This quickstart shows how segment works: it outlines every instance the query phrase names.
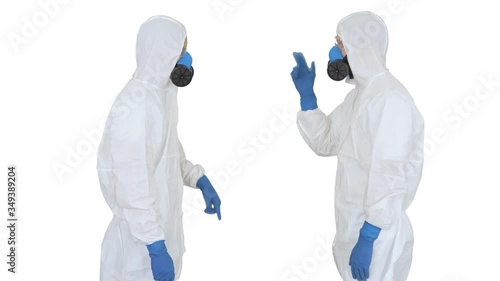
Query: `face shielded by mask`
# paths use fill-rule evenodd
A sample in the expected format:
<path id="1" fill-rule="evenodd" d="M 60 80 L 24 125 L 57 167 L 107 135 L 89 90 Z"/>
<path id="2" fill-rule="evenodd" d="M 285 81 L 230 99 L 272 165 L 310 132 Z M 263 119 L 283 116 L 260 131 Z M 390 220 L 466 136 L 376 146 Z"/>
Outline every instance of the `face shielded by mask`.
<path id="1" fill-rule="evenodd" d="M 336 36 L 337 43 L 331 49 L 329 53 L 329 60 L 328 64 L 327 69 L 328 76 L 332 79 L 336 81 L 341 81 L 347 77 L 348 75 L 351 80 L 353 76 L 342 42 L 339 36 Z"/>
<path id="2" fill-rule="evenodd" d="M 181 54 L 180 58 L 172 71 L 170 77 L 172 83 L 178 87 L 184 87 L 190 84 L 194 75 L 194 69 L 192 66 L 192 57 L 189 52 L 186 51 L 187 47 L 187 38 L 186 38 Z"/>

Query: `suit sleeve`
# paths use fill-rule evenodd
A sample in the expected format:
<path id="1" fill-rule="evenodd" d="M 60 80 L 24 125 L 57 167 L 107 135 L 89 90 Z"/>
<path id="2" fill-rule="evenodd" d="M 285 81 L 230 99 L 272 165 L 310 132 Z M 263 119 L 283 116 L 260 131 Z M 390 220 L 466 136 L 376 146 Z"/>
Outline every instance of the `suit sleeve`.
<path id="1" fill-rule="evenodd" d="M 369 168 L 369 178 L 366 193 L 365 207 L 366 221 L 383 229 L 389 229 L 397 222 L 406 208 L 411 196 L 409 188 L 409 173 L 415 165 L 420 165 L 423 163 L 415 163 L 411 156 L 415 149 L 415 137 L 413 125 L 413 103 L 396 92 L 392 92 L 375 97 L 369 104 L 366 112 L 360 116 L 361 126 L 369 139 L 372 146 L 371 162 Z"/>
<path id="2" fill-rule="evenodd" d="M 109 129 L 112 141 L 111 146 L 111 154 L 113 158 L 113 163 L 112 174 L 117 204 L 123 211 L 123 217 L 127 223 L 132 236 L 145 244 L 150 244 L 159 240 L 165 240 L 164 234 L 158 222 L 158 216 L 155 206 L 155 200 L 150 193 L 150 172 L 148 166 L 150 159 L 148 159 L 147 148 L 149 138 L 148 129 L 147 111 L 145 109 L 145 102 L 132 109 L 126 114 L 114 119 Z"/>
<path id="3" fill-rule="evenodd" d="M 333 156 L 337 154 L 338 140 L 337 134 L 340 133 L 335 130 L 334 125 L 333 118 L 335 111 L 328 116 L 322 112 L 319 108 L 313 110 L 303 111 L 299 111 L 297 117 L 297 124 L 300 134 L 311 149 L 319 156 Z"/>
<path id="4" fill-rule="evenodd" d="M 198 188 L 196 186 L 197 181 L 205 174 L 205 170 L 204 169 L 201 165 L 195 164 L 186 159 L 186 156 L 182 145 L 179 141 L 180 152 L 181 156 L 180 158 L 181 172 L 183 180 L 184 185 L 194 188 Z"/>

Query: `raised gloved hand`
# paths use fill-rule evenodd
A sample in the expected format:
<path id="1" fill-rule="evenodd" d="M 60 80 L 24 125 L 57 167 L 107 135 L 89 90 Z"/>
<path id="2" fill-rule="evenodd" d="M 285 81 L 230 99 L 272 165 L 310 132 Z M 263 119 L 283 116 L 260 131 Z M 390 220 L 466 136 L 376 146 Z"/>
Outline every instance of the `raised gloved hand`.
<path id="1" fill-rule="evenodd" d="M 197 182 L 197 186 L 202 192 L 206 205 L 205 213 L 209 214 L 213 214 L 217 213 L 218 219 L 221 220 L 221 213 L 220 209 L 221 201 L 217 193 L 208 178 L 204 175 Z"/>
<path id="2" fill-rule="evenodd" d="M 304 56 L 301 52 L 294 52 L 293 55 L 297 64 L 293 69 L 291 73 L 292 79 L 296 88 L 300 95 L 301 99 L 301 108 L 303 111 L 317 109 L 317 100 L 313 89 L 315 78 L 315 62 L 311 62 L 311 68 L 308 67 L 306 60 Z"/>
<path id="3" fill-rule="evenodd" d="M 165 245 L 164 240 L 160 240 L 148 245 L 147 246 L 148 252 L 151 259 L 151 266 L 153 274 L 154 280 L 161 281 L 175 281 L 175 276 L 174 265 L 172 259 L 168 253 Z"/>
<path id="4" fill-rule="evenodd" d="M 353 249 L 351 254 L 349 264 L 351 268 L 353 278 L 361 281 L 366 281 L 369 277 L 369 271 L 372 259 L 373 251 L 373 246 L 374 242 L 378 237 L 381 229 L 365 221 L 360 231 L 359 239 L 357 243 Z"/>

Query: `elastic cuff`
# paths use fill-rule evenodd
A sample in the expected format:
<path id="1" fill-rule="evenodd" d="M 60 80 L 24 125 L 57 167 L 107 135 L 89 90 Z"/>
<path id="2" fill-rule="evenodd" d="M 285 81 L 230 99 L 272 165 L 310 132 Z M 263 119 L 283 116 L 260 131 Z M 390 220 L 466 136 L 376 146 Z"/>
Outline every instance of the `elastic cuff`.
<path id="1" fill-rule="evenodd" d="M 362 237 L 373 241 L 377 239 L 382 229 L 369 223 L 365 221 L 360 231 L 360 236 L 362 236 Z"/>
<path id="2" fill-rule="evenodd" d="M 150 255 L 154 255 L 162 253 L 167 251 L 164 240 L 160 240 L 146 246 Z"/>

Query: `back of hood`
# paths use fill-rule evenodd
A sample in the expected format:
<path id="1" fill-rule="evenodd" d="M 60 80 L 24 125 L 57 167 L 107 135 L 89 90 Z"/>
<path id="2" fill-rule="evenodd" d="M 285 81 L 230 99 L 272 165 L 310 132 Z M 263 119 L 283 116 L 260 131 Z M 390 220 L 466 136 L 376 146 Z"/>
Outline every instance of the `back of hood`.
<path id="1" fill-rule="evenodd" d="M 137 68 L 133 76 L 135 78 L 160 88 L 166 88 L 171 73 L 181 54 L 186 36 L 186 31 L 184 26 L 176 20 L 166 16 L 153 16 L 141 25 L 137 38 L 136 47 L 136 54 Z"/>
<path id="2" fill-rule="evenodd" d="M 386 62 L 386 56 L 388 45 L 388 32 L 387 27 L 381 18 L 377 14 L 367 11 L 350 14 L 338 22 L 337 33 L 340 36 L 347 54 L 350 66 L 354 76 L 356 83 L 362 85 L 372 77 L 383 72 L 387 71 Z"/>

